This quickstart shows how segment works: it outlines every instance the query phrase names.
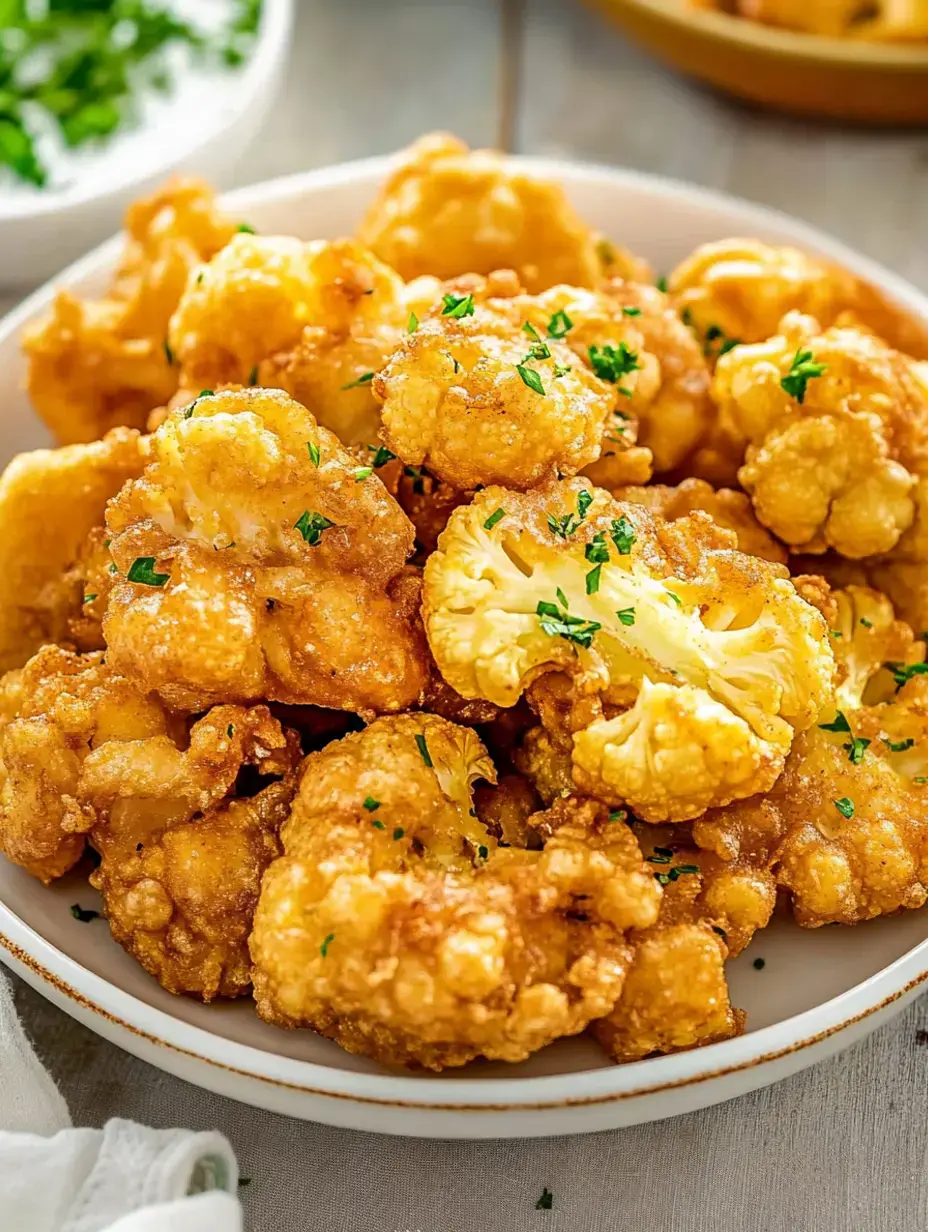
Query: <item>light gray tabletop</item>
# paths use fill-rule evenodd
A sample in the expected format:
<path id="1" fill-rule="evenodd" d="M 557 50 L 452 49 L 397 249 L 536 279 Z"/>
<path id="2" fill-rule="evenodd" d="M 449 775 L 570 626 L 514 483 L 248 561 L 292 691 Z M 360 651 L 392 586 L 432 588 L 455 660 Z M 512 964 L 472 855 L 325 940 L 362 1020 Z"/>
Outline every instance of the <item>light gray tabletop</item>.
<path id="1" fill-rule="evenodd" d="M 653 1232 L 923 1232 L 928 1229 L 927 1010 L 923 1001 L 848 1054 L 752 1096 L 676 1120 L 584 1138 L 477 1144 L 392 1140 L 294 1122 L 210 1095 L 138 1062 L 84 1029 L 20 984 L 18 1001 L 27 1027 L 67 1097 L 76 1123 L 97 1125 L 116 1114 L 161 1126 L 217 1127 L 230 1137 L 250 1184 L 242 1190 L 250 1232 L 487 1232 L 491 1231 L 602 1232 L 623 1226 Z M 299 17 L 285 90 L 260 141 L 240 159 L 233 182 L 241 183 L 398 147 L 428 128 L 447 127 L 474 144 L 508 140 L 516 150 L 571 156 L 645 169 L 717 187 L 787 210 L 830 231 L 928 290 L 928 133 L 865 133 L 776 118 L 747 110 L 667 73 L 573 0 L 298 0 Z M 536 1212 L 533 1204 L 545 1186 L 555 1195 L 552 1212 Z"/>

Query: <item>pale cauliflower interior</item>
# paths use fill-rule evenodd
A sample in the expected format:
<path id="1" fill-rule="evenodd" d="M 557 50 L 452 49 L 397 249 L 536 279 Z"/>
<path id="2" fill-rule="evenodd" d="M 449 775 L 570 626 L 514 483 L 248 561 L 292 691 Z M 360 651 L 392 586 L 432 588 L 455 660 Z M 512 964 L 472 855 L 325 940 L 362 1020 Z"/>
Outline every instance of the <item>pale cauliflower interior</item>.
<path id="1" fill-rule="evenodd" d="M 649 820 L 692 818 L 719 798 L 732 799 L 771 786 L 789 748 L 793 732 L 811 724 L 829 694 L 834 663 L 823 621 L 776 568 L 732 552 L 727 538 L 697 519 L 662 527 L 641 507 L 619 504 L 575 481 L 521 496 L 495 488 L 480 493 L 472 505 L 456 509 L 425 572 L 424 614 L 431 649 L 445 678 L 459 693 L 511 707 L 533 678 L 558 667 L 576 675 L 578 688 L 602 692 L 605 701 L 633 708 L 596 722 L 574 737 L 574 777 L 583 789 L 609 800 L 625 800 Z M 696 569 L 673 552 L 689 540 L 699 559 Z M 551 532 L 548 516 L 560 527 L 565 516 L 580 522 L 565 535 Z"/>

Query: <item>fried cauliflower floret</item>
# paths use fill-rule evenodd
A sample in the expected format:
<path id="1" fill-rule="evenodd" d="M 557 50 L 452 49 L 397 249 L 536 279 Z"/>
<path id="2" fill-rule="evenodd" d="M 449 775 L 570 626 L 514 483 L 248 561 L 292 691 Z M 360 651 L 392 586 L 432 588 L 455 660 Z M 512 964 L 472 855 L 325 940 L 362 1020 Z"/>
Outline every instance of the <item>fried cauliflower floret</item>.
<path id="1" fill-rule="evenodd" d="M 198 180 L 171 180 L 151 198 L 131 205 L 126 216 L 126 248 L 109 290 L 101 300 L 83 300 L 66 291 L 59 292 L 48 315 L 27 329 L 23 341 L 28 363 L 27 388 L 36 410 L 62 444 L 93 441 L 119 425 L 143 429 L 150 410 L 169 399 L 178 382 L 166 344 L 169 318 L 179 302 L 189 271 L 221 249 L 236 229 L 217 212 L 212 191 Z"/>
<path id="2" fill-rule="evenodd" d="M 437 312 L 420 323 L 373 381 L 373 392 L 382 404 L 383 436 L 388 446 L 408 465 L 424 467 L 459 491 L 498 482 L 517 488 L 528 488 L 556 472 L 572 474 L 599 456 L 605 425 L 616 405 L 616 391 L 576 360 L 564 342 L 532 340 L 524 331 L 509 301 L 489 301 L 475 306 L 471 298 L 466 316 Z"/>
<path id="3" fill-rule="evenodd" d="M 139 476 L 145 463 L 145 443 L 134 430 L 114 429 L 103 441 L 19 454 L 0 477 L 0 574 L 4 578 L 0 602 L 0 671 L 21 666 L 43 644 L 63 640 L 68 635 L 70 619 L 79 616 L 86 592 L 68 570 L 79 555 L 90 532 L 103 524 L 106 503 L 128 479 Z"/>
<path id="4" fill-rule="evenodd" d="M 574 479 L 524 494 L 488 488 L 454 513 L 424 571 L 423 615 L 431 650 L 445 680 L 460 694 L 510 706 L 546 672 L 567 672 L 578 695 L 591 695 L 604 706 L 601 715 L 572 730 L 573 779 L 580 791 L 613 803 L 626 803 L 649 822 L 696 817 L 713 803 L 739 798 L 770 787 L 782 767 L 794 733 L 811 725 L 831 694 L 834 661 L 822 615 L 801 599 L 781 568 L 734 551 L 735 535 L 713 527 L 703 514 L 668 524 L 638 505 L 620 503 Z"/>
<path id="5" fill-rule="evenodd" d="M 928 395 L 910 360 L 859 329 L 835 327 L 821 333 L 815 320 L 792 314 L 781 323 L 781 332 L 761 344 L 736 347 L 719 360 L 713 388 L 722 427 L 732 438 L 747 442 L 746 458 L 738 477 L 751 497 L 758 519 L 793 549 L 816 553 L 831 548 L 848 557 L 862 558 L 889 551 L 913 522 L 916 477 L 928 462 Z"/>
<path id="6" fill-rule="evenodd" d="M 416 1064 L 435 1069 L 464 1064 L 475 1056 L 517 1061 L 562 1035 L 575 1034 L 613 1007 L 626 970 L 625 930 L 649 925 L 657 915 L 660 891 L 643 866 L 635 839 L 626 828 L 609 827 L 603 807 L 591 802 L 560 802 L 564 820 L 542 852 L 501 847 L 470 813 L 470 781 L 492 769 L 477 738 L 438 719 L 384 718 L 352 741 L 347 761 L 361 764 L 361 781 L 346 776 L 338 746 L 309 757 L 293 812 L 282 832 L 284 854 L 266 873 L 251 942 L 258 1013 L 280 1026 L 310 1026 L 345 1047 L 392 1064 Z M 356 748 L 370 738 L 399 762 L 369 757 Z M 423 736 L 432 763 L 429 784 L 415 736 Z M 411 795 L 406 777 L 421 785 L 422 796 Z"/>
<path id="7" fill-rule="evenodd" d="M 715 525 L 734 532 L 737 538 L 737 547 L 742 553 L 780 564 L 786 564 L 787 553 L 783 546 L 758 522 L 749 499 L 744 493 L 730 489 L 715 489 L 703 479 L 689 478 L 675 486 L 653 485 L 623 487 L 612 492 L 616 499 L 645 506 L 669 522 L 703 510 Z"/>
<path id="8" fill-rule="evenodd" d="M 433 133 L 414 143 L 379 193 L 358 230 L 358 238 L 407 280 L 430 273 L 445 281 L 468 273 L 487 274 L 499 268 L 514 268 L 529 291 L 536 292 L 559 283 L 593 287 L 603 276 L 605 259 L 611 273 L 627 276 L 630 268 L 639 271 L 633 260 L 612 246 L 598 251 L 597 239 L 576 214 L 559 186 L 513 168 L 496 150 L 472 150 L 449 134 Z"/>
<path id="9" fill-rule="evenodd" d="M 928 895 L 928 797 L 924 792 L 928 706 L 923 683 L 924 647 L 916 643 L 908 626 L 896 620 L 890 602 L 876 591 L 854 586 L 828 594 L 820 587 L 818 603 L 828 616 L 838 662 L 837 706 L 820 715 L 820 723 L 797 738 L 783 774 L 769 794 L 708 813 L 694 824 L 695 841 L 725 860 L 746 862 L 774 871 L 778 884 L 789 892 L 800 924 L 853 923 L 904 908 L 921 906 Z M 797 586 L 814 601 L 810 588 L 817 579 L 797 579 Z"/>
<path id="10" fill-rule="evenodd" d="M 90 882 L 101 891 L 105 914 L 114 937 L 167 991 L 210 999 L 247 993 L 251 980 L 247 941 L 264 869 L 281 853 L 276 834 L 289 811 L 296 784 L 294 771 L 300 755 L 296 735 L 287 735 L 265 707 L 216 706 L 191 727 L 187 749 L 165 736 L 101 746 L 89 754 L 83 765 L 81 791 L 93 803 L 98 819 L 91 832 L 91 841 L 101 858 Z M 254 767 L 260 776 L 282 776 L 252 796 L 237 798 L 236 781 L 242 767 Z"/>
<path id="11" fill-rule="evenodd" d="M 156 690 L 170 706 L 197 710 L 216 702 L 264 699 L 358 711 L 401 710 L 416 701 L 428 676 L 423 646 L 412 620 L 418 597 L 400 576 L 414 536 L 411 525 L 375 475 L 359 468 L 334 435 L 318 426 L 308 411 L 281 391 L 255 390 L 201 397 L 185 411 L 175 412 L 151 438 L 152 460 L 140 479 L 127 485 L 108 508 L 107 525 L 118 579 L 110 592 L 104 623 L 109 663 L 145 691 Z"/>
<path id="12" fill-rule="evenodd" d="M 181 385 L 192 397 L 203 388 L 256 384 L 282 388 L 310 409 L 320 424 L 336 432 L 346 444 L 376 442 L 379 426 L 379 409 L 371 394 L 370 381 L 406 333 L 411 311 L 423 312 L 440 297 L 439 284 L 432 279 L 408 288 L 397 275 L 362 246 L 351 240 L 305 243 L 290 237 L 239 234 L 224 250 L 192 276 L 171 322 L 170 343 L 181 372 Z"/>
<path id="13" fill-rule="evenodd" d="M 114 674 L 104 663 L 102 653 L 81 656 L 50 645 L 39 651 L 23 668 L 7 674 L 0 682 L 0 851 L 46 884 L 63 874 L 79 860 L 96 814 L 82 789 L 83 768 L 88 757 L 103 746 L 113 755 L 123 744 L 154 739 L 166 740 L 179 735 L 180 721 L 170 718 L 156 701 L 139 693 L 128 681 Z"/>
<path id="14" fill-rule="evenodd" d="M 704 244 L 677 266 L 668 279 L 668 292 L 702 338 L 759 344 L 777 332 L 782 316 L 794 310 L 814 317 L 826 328 L 839 323 L 842 317 L 855 319 L 893 346 L 918 358 L 928 357 L 928 332 L 924 324 L 884 298 L 882 294 L 852 274 L 831 263 L 788 246 L 772 246 L 755 239 L 735 238 Z"/>

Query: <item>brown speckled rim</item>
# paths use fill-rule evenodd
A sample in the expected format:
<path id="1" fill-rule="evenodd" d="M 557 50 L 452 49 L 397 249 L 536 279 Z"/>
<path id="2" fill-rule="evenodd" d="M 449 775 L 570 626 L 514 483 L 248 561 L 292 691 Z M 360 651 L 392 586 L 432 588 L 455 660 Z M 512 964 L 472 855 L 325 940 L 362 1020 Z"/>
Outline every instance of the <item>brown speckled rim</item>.
<path id="1" fill-rule="evenodd" d="M 865 981 L 810 1010 L 750 1034 L 693 1051 L 622 1066 L 564 1074 L 523 1078 L 461 1079 L 407 1077 L 362 1073 L 285 1057 L 229 1039 L 180 1020 L 88 970 L 41 936 L 0 902 L 0 947 L 25 977 L 76 1015 L 100 1018 L 115 1037 L 124 1032 L 130 1052 L 131 1040 L 265 1087 L 350 1105 L 428 1112 L 512 1114 L 604 1106 L 699 1086 L 758 1069 L 812 1048 L 903 1000 L 928 980 L 928 942 L 922 942 Z M 841 263 L 919 315 L 928 316 L 928 301 L 909 283 L 814 228 L 788 216 L 721 193 L 646 174 L 553 159 L 513 157 L 518 168 L 559 181 L 567 190 L 602 190 L 618 198 L 622 189 L 637 206 L 641 197 L 674 199 L 714 230 L 716 220 L 730 234 L 730 213 L 736 208 L 746 230 L 777 242 L 796 244 Z M 233 192 L 221 200 L 229 210 L 296 205 L 309 208 L 315 194 L 370 192 L 395 160 L 376 158 L 298 174 Z M 101 274 L 116 257 L 119 239 L 111 240 L 61 273 L 54 284 L 66 287 Z M 53 291 L 50 283 L 33 294 L 0 324 L 0 345 L 18 334 L 27 322 L 48 307 Z M 567 1082 L 577 1094 L 557 1097 Z M 410 1087 L 422 1092 L 422 1099 L 406 1097 Z M 294 1081 L 289 1074 L 305 1075 L 308 1081 Z M 721 1098 L 741 1093 L 730 1089 Z M 487 1089 L 486 1100 L 475 1093 Z"/>
<path id="2" fill-rule="evenodd" d="M 510 1103 L 426 1102 L 404 1099 L 390 1099 L 313 1087 L 234 1066 L 152 1034 L 102 1007 L 50 971 L 0 932 L 0 945 L 14 961 L 80 1008 L 102 1017 L 107 1023 L 144 1041 L 231 1074 L 316 1098 L 331 1098 L 354 1103 L 419 1111 L 476 1112 L 526 1112 L 588 1107 L 647 1097 L 723 1078 L 771 1063 L 816 1045 L 848 1029 L 905 997 L 928 980 L 928 968 L 891 993 L 863 1010 L 802 1039 L 731 1065 L 723 1066 L 678 1079 L 599 1096 Z M 709 1050 L 723 1049 L 733 1041 L 724 1041 L 699 1050 L 704 1057 Z M 862 984 L 831 1000 L 838 1001 L 861 989 Z M 318 1068 L 309 1062 L 292 1061 L 296 1065 Z M 900 964 L 913 955 L 911 951 L 895 961 Z M 667 1057 L 651 1062 L 639 1062 L 638 1065 L 658 1064 Z M 231 1045 L 260 1053 L 248 1045 Z M 528 1086 L 540 1079 L 521 1079 Z M 138 1002 L 129 994 L 124 994 L 133 1004 Z M 796 1018 L 817 1012 L 813 1009 Z M 601 1073 L 614 1072 L 606 1068 Z M 782 1027 L 788 1020 L 775 1026 Z"/>

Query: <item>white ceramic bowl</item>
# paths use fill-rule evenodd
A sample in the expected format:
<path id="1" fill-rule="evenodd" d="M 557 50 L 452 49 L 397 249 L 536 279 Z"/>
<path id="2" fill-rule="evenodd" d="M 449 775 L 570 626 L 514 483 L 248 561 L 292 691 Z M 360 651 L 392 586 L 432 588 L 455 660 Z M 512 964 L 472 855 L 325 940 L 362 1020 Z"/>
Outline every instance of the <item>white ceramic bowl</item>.
<path id="1" fill-rule="evenodd" d="M 613 1067 L 588 1039 L 563 1040 L 520 1065 L 476 1064 L 440 1077 L 393 1074 L 308 1032 L 285 1033 L 259 1022 L 248 1002 L 206 1006 L 165 993 L 112 941 L 102 920 L 83 925 L 72 918 L 69 904 L 94 905 L 94 896 L 84 883 L 68 878 L 48 890 L 0 858 L 0 957 L 50 1000 L 98 1033 L 162 1069 L 214 1091 L 266 1108 L 334 1125 L 416 1136 L 475 1138 L 536 1136 L 593 1131 L 671 1116 L 721 1101 L 782 1078 L 856 1041 L 904 1007 L 928 978 L 928 914 L 911 913 L 850 929 L 802 930 L 778 920 L 730 968 L 734 1002 L 748 1011 L 748 1033 L 740 1038 L 681 1054 Z M 928 300 L 896 277 L 795 221 L 736 200 L 647 176 L 542 160 L 520 160 L 539 174 L 561 180 L 589 222 L 650 258 L 659 270 L 667 270 L 697 244 L 735 234 L 796 244 L 840 261 L 928 320 Z M 330 238 L 351 231 L 389 163 L 375 160 L 283 179 L 230 194 L 226 205 L 261 231 Z M 4 456 L 44 441 L 21 391 L 22 365 L 17 338 L 24 324 L 48 305 L 54 289 L 44 287 L 0 326 L 0 400 Z M 84 293 L 100 289 L 119 249 L 114 239 L 65 272 L 57 282 Z"/>
<path id="2" fill-rule="evenodd" d="M 206 109 L 198 99 L 193 117 L 181 98 L 166 113 L 152 134 L 144 127 L 133 140 L 143 158 L 120 159 L 118 142 L 97 157 L 92 178 L 64 191 L 0 197 L 0 288 L 33 287 L 120 226 L 125 207 L 173 173 L 194 173 L 217 182 L 229 174 L 260 129 L 281 83 L 292 30 L 294 0 L 264 0 L 262 20 L 254 47 L 244 67 L 229 75 L 228 86 L 217 93 L 218 105 Z"/>

